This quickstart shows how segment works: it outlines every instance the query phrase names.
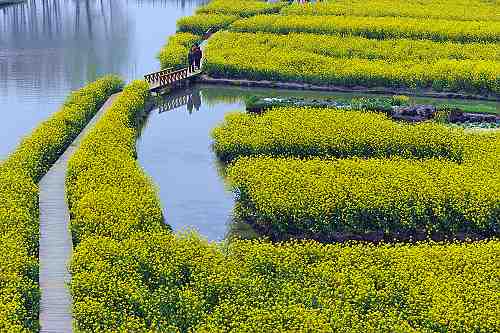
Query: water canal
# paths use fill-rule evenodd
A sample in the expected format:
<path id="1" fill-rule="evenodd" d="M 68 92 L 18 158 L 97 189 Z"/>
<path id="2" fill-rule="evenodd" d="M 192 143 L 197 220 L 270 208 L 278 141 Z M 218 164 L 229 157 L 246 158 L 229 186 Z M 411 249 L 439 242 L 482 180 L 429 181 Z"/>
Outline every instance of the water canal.
<path id="1" fill-rule="evenodd" d="M 263 97 L 299 97 L 308 100 L 335 99 L 347 99 L 355 96 L 380 97 L 380 95 L 297 91 L 289 90 L 210 86 L 199 85 L 184 91 L 179 91 L 173 96 L 165 97 L 165 105 L 176 104 L 171 101 L 181 101 L 179 106 L 171 108 L 164 106 L 152 110 L 143 127 L 137 143 L 138 157 L 140 164 L 153 179 L 158 186 L 167 222 L 176 230 L 193 229 L 210 240 L 222 240 L 231 232 L 243 237 L 253 237 L 250 227 L 240 223 L 234 225 L 232 219 L 233 196 L 224 181 L 223 169 L 216 159 L 211 149 L 210 131 L 220 123 L 227 112 L 245 112 L 245 98 L 252 96 Z M 457 103 L 467 106 L 479 106 L 493 110 L 499 110 L 497 102 L 477 101 L 463 101 L 423 98 L 415 98 L 415 103 L 430 103 L 434 104 Z"/>
<path id="2" fill-rule="evenodd" d="M 191 14 L 206 0 L 182 1 L 131 0 L 126 2 L 115 0 L 29 0 L 26 3 L 0 8 L 0 109 L 2 120 L 0 124 L 0 161 L 12 150 L 23 136 L 57 109 L 71 91 L 104 74 L 116 73 L 128 80 L 141 77 L 145 73 L 158 69 L 157 53 L 169 35 L 175 33 L 175 22 L 180 17 Z M 293 96 L 313 99 L 318 98 L 352 97 L 352 94 L 310 92 L 201 86 L 194 86 L 168 99 L 182 101 L 175 107 L 154 109 L 144 123 L 137 145 L 139 162 L 157 185 L 167 222 L 176 230 L 194 228 L 210 240 L 223 240 L 233 227 L 231 215 L 234 198 L 224 183 L 221 168 L 211 150 L 210 131 L 231 111 L 245 111 L 244 100 L 246 96 Z M 462 103 L 498 109 L 498 103 L 470 101 Z M 421 102 L 432 102 L 428 99 Z"/>

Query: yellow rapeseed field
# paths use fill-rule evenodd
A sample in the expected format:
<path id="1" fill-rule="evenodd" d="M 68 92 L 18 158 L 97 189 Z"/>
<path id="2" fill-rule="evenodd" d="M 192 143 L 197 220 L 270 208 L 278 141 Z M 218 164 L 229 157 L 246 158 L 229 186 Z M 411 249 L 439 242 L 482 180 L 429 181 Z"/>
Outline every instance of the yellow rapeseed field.
<path id="1" fill-rule="evenodd" d="M 225 122 L 213 131 L 215 153 L 224 161 L 238 160 L 229 167 L 228 176 L 237 195 L 236 213 L 245 220 L 252 221 L 265 231 L 279 239 L 290 235 L 335 240 L 337 233 L 359 237 L 369 237 L 370 233 L 382 233 L 389 237 L 396 235 L 438 234 L 451 237 L 461 234 L 499 235 L 500 179 L 500 133 L 491 136 L 477 136 L 436 124 L 426 123 L 415 125 L 393 122 L 386 115 L 368 112 L 289 107 L 273 109 L 260 116 L 237 113 L 226 116 Z M 237 159 L 242 156 L 258 157 Z"/>
<path id="2" fill-rule="evenodd" d="M 0 328 L 1 332 L 39 332 L 38 314 L 40 293 L 38 283 L 38 240 L 39 236 L 38 182 L 65 149 L 74 139 L 109 96 L 121 88 L 122 82 L 119 78 L 108 76 L 91 83 L 69 96 L 61 109 L 33 130 L 0 165 Z"/>
<path id="3" fill-rule="evenodd" d="M 434 1 L 380 0 L 337 0 L 333 1 L 303 4 L 294 4 L 285 8 L 281 13 L 289 15 L 342 15 L 382 17 L 404 17 L 444 19 L 462 21 L 500 21 L 500 14 L 499 5 L 494 1 L 482 1 L 478 0 L 474 1 Z"/>

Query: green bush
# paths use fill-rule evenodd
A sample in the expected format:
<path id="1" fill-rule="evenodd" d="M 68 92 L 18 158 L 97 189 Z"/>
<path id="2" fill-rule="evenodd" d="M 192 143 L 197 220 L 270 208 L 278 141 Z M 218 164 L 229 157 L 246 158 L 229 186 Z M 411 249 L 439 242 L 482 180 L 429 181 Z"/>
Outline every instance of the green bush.
<path id="1" fill-rule="evenodd" d="M 71 216 L 71 227 L 74 245 L 89 236 L 107 236 L 119 239 L 127 238 L 129 233 L 139 230 L 146 230 L 163 228 L 163 215 L 155 187 L 139 166 L 136 160 L 135 142 L 137 137 L 136 116 L 143 111 L 150 95 L 148 84 L 142 81 L 136 81 L 128 85 L 82 142 L 80 147 L 69 161 L 66 182 L 67 193 Z"/>
<path id="2" fill-rule="evenodd" d="M 170 68 L 177 69 L 183 68 L 188 66 L 188 54 L 191 47 L 194 43 L 198 43 L 201 39 L 200 36 L 185 32 L 185 33 L 178 32 L 174 35 L 170 36 L 167 42 L 167 44 L 162 47 L 158 55 L 158 57 L 162 69 Z"/>
<path id="3" fill-rule="evenodd" d="M 498 285 L 496 277 L 498 270 L 499 241 L 466 244 L 373 245 L 351 244 L 324 245 L 313 241 L 272 244 L 260 241 L 234 241 L 224 248 L 218 248 L 192 236 L 180 237 L 165 233 L 140 233 L 126 240 L 120 241 L 98 238 L 89 238 L 80 244 L 74 255 L 71 270 L 73 278 L 72 289 L 76 326 L 80 331 L 97 332 L 107 331 L 162 332 L 303 332 L 432 331 L 491 332 L 500 329 L 497 303 Z"/>
<path id="4" fill-rule="evenodd" d="M 188 32 L 197 35 L 202 35 L 210 29 L 219 30 L 228 26 L 233 22 L 240 18 L 235 15 L 211 14 L 195 14 L 197 15 L 183 17 L 177 21 L 177 27 L 179 32 Z"/>
<path id="5" fill-rule="evenodd" d="M 62 108 L 47 120 L 41 123 L 28 137 L 24 138 L 17 148 L 0 166 L 0 242 L 2 246 L 0 250 L 0 331 L 15 332 L 39 331 L 38 317 L 40 293 L 38 283 L 38 241 L 39 235 L 38 182 L 66 148 L 71 143 L 110 95 L 121 88 L 123 81 L 113 76 L 109 76 L 98 80 L 75 92 L 67 99 Z"/>

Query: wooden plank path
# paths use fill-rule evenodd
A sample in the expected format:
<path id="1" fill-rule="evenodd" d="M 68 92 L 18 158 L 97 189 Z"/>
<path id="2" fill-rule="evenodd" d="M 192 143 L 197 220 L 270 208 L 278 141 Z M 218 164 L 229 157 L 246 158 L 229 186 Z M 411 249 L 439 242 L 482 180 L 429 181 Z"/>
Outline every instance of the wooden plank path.
<path id="1" fill-rule="evenodd" d="M 65 333 L 72 332 L 71 298 L 68 288 L 70 277 L 68 266 L 72 251 L 72 240 L 69 225 L 69 214 L 65 192 L 65 179 L 68 161 L 74 152 L 79 146 L 81 140 L 94 125 L 119 94 L 118 92 L 110 97 L 80 134 L 60 157 L 39 183 L 40 191 L 39 199 L 40 213 L 40 235 L 39 250 L 40 272 L 39 281 L 41 290 L 40 315 L 41 333 Z"/>

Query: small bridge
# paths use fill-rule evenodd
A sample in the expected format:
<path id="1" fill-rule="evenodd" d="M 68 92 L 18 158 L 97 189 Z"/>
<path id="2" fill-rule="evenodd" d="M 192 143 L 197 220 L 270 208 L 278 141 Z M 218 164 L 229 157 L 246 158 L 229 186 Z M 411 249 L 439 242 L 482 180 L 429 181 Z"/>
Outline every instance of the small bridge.
<path id="1" fill-rule="evenodd" d="M 151 91 L 156 92 L 162 89 L 167 88 L 171 88 L 175 86 L 181 86 L 188 83 L 193 78 L 198 77 L 202 72 L 200 68 L 198 70 L 188 67 L 176 70 L 172 68 L 163 69 L 157 72 L 151 73 L 144 75 L 145 81 L 149 83 Z"/>
<path id="2" fill-rule="evenodd" d="M 185 68 L 174 70 L 176 69 L 170 68 L 164 69 L 157 72 L 150 73 L 145 75 L 144 76 L 145 81 L 149 83 L 150 87 L 150 91 L 155 92 L 159 91 L 165 88 L 171 88 L 175 86 L 181 86 L 189 83 L 191 79 L 197 77 L 202 73 L 202 69 L 195 69 L 191 67 L 185 67 Z M 213 34 L 217 32 L 217 28 L 209 28 L 203 35 L 201 39 L 203 41 L 208 40 Z"/>

